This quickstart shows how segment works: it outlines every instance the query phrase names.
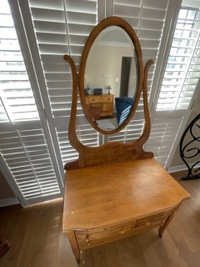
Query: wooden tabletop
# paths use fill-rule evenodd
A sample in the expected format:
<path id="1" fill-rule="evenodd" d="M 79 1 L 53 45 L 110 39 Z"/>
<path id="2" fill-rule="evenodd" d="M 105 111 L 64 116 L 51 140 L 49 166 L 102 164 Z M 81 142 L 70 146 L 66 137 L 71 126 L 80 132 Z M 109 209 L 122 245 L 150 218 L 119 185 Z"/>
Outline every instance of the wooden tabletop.
<path id="1" fill-rule="evenodd" d="M 116 224 L 141 217 L 151 215 L 159 211 L 163 211 L 174 207 L 184 199 L 190 196 L 165 170 L 155 159 L 154 159 L 146 159 L 91 167 L 79 169 L 71 170 L 66 171 L 66 177 L 64 203 L 63 216 L 63 231 L 68 231 L 74 229 L 89 229 Z"/>

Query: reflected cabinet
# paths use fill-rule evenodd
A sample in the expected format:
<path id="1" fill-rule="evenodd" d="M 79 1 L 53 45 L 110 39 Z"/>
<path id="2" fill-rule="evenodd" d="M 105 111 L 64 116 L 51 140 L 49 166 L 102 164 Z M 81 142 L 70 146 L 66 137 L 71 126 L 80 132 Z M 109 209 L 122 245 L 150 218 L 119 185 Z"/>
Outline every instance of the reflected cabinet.
<path id="1" fill-rule="evenodd" d="M 78 80 L 76 67 L 71 57 L 67 55 L 63 56 L 71 66 L 73 81 L 73 97 L 68 134 L 70 143 L 78 153 L 78 159 L 65 164 L 66 174 L 62 229 L 67 235 L 78 264 L 81 259 L 81 251 L 152 229 L 157 227 L 160 238 L 184 199 L 191 197 L 167 172 L 153 157 L 153 153 L 144 150 L 143 146 L 149 136 L 151 127 L 147 98 L 147 81 L 148 71 L 153 62 L 149 60 L 143 69 L 142 53 L 139 41 L 132 27 L 123 19 L 116 17 L 110 17 L 101 21 L 92 31 L 87 40 L 82 54 Z M 77 114 L 77 89 L 78 87 L 82 106 L 86 117 L 91 126 L 100 134 L 109 135 L 118 133 L 128 124 L 135 112 L 142 92 L 144 115 L 144 125 L 142 134 L 139 138 L 128 143 L 116 142 L 108 142 L 100 146 L 90 147 L 81 143 L 77 136 L 76 124 Z M 104 92 L 100 95 L 85 95 L 85 88 L 108 88 L 108 83 L 112 89 L 112 95 Z M 118 49 L 118 58 L 107 57 L 114 50 L 113 46 Z M 129 67 L 126 66 L 124 71 L 124 57 L 131 57 Z M 107 59 L 106 68 L 103 59 L 104 55 Z M 98 56 L 101 49 L 101 57 Z"/>
<path id="2" fill-rule="evenodd" d="M 88 109 L 90 113 L 90 115 L 93 119 L 94 121 L 99 120 L 103 117 L 112 117 L 114 112 L 113 111 L 113 107 L 114 109 L 113 103 L 114 95 L 112 94 L 109 94 L 105 95 L 89 95 L 85 96 L 86 100 L 86 104 Z"/>

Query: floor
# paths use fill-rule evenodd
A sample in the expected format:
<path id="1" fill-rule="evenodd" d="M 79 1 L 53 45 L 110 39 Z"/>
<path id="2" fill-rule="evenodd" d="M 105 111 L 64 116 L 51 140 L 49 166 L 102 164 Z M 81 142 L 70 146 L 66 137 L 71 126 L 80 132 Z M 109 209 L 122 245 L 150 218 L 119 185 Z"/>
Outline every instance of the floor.
<path id="1" fill-rule="evenodd" d="M 96 122 L 99 128 L 105 130 L 105 131 L 109 131 L 114 130 L 119 127 L 119 125 L 117 121 L 117 118 L 106 118 L 102 119 L 102 118 L 98 120 L 96 120 Z"/>
<path id="2" fill-rule="evenodd" d="M 161 238 L 158 238 L 157 229 L 95 248 L 90 249 L 83 252 L 80 267 L 162 267 L 187 267 L 200 267 L 200 180 L 182 181 L 180 179 L 184 173 L 177 173 L 173 175 L 192 196 L 191 199 L 185 201 Z M 0 267 L 75 267 L 77 264 L 71 250 L 67 237 L 61 231 L 62 209 L 62 199 L 56 201 L 24 208 L 17 205 L 0 209 L 0 229 L 3 229 L 11 245 L 11 247 L 7 253 L 0 258 Z"/>

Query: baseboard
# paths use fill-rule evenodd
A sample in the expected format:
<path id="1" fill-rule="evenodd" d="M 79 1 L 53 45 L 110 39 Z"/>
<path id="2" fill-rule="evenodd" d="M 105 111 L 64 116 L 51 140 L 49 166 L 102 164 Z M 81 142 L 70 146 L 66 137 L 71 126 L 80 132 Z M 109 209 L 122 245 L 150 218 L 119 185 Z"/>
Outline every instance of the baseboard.
<path id="1" fill-rule="evenodd" d="M 0 207 L 4 207 L 14 205 L 19 204 L 19 200 L 15 197 L 11 197 L 13 198 L 1 199 L 0 200 Z"/>
<path id="2" fill-rule="evenodd" d="M 175 166 L 169 167 L 167 171 L 170 173 L 181 171 L 187 170 L 187 166 L 185 165 L 178 165 L 180 166 Z"/>

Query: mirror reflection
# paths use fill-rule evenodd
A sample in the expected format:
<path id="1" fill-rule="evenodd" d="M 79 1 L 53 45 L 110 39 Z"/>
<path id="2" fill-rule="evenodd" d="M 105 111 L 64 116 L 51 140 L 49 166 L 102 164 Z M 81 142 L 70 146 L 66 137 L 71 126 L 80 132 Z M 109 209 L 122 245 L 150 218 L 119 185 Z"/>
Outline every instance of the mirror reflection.
<path id="1" fill-rule="evenodd" d="M 137 91 L 137 58 L 135 55 L 135 50 L 132 42 L 129 36 L 122 28 L 115 26 L 111 26 L 102 31 L 95 40 L 90 50 L 87 60 L 84 79 L 85 94 L 86 104 L 89 111 L 90 115 L 97 125 L 100 128 L 106 131 L 110 131 L 117 128 L 126 120 L 133 108 Z"/>

